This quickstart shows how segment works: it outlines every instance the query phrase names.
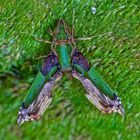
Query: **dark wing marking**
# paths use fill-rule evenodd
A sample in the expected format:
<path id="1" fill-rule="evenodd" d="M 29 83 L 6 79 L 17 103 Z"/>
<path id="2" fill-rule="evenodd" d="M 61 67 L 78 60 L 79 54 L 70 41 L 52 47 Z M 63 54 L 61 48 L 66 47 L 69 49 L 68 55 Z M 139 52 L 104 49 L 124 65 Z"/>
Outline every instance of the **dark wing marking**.
<path id="1" fill-rule="evenodd" d="M 84 55 L 76 48 L 75 49 L 72 54 L 72 62 L 73 64 L 77 64 L 81 66 L 84 70 L 88 71 L 90 68 L 89 62 L 88 61 Z"/>
<path id="2" fill-rule="evenodd" d="M 41 71 L 42 74 L 45 75 L 50 72 L 53 67 L 58 66 L 58 59 L 56 55 L 52 52 L 50 52 L 48 56 L 44 59 L 44 63 L 42 64 Z"/>

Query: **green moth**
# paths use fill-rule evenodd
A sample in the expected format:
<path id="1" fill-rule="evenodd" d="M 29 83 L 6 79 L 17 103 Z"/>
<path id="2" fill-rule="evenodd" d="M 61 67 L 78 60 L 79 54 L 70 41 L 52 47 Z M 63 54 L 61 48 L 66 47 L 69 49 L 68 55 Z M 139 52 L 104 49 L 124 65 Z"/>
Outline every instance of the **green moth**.
<path id="1" fill-rule="evenodd" d="M 62 76 L 64 73 L 69 74 L 70 74 L 81 82 L 86 91 L 85 95 L 89 101 L 93 104 L 101 111 L 107 114 L 109 113 L 116 112 L 121 113 L 119 114 L 124 115 L 124 109 L 122 105 L 120 100 L 115 93 L 109 86 L 101 77 L 97 72 L 94 67 L 91 66 L 86 58 L 78 49 L 75 42 L 77 39 L 74 38 L 73 33 L 73 28 L 70 32 L 70 29 L 63 20 L 60 20 L 56 28 L 56 32 L 52 34 L 53 38 L 52 42 L 44 40 L 44 42 L 51 44 L 51 51 L 45 59 L 43 64 L 28 92 L 24 99 L 21 107 L 20 108 L 18 115 L 18 123 L 20 126 L 23 122 L 32 120 L 36 120 L 40 118 L 44 112 L 51 102 L 52 100 L 52 96 L 51 91 L 54 86 L 58 80 L 60 80 Z M 37 40 L 42 42 L 42 40 L 37 39 Z M 83 40 L 85 40 L 84 37 Z"/>

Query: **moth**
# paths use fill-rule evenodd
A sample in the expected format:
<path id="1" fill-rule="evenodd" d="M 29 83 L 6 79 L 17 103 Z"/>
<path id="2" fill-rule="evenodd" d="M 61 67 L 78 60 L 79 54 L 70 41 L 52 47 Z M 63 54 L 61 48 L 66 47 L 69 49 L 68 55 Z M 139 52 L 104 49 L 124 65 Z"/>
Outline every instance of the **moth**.
<path id="1" fill-rule="evenodd" d="M 41 117 L 49 105 L 52 101 L 52 92 L 51 94 L 52 89 L 58 80 L 60 80 L 64 73 L 69 73 L 70 74 L 81 82 L 86 91 L 85 95 L 87 99 L 101 111 L 107 114 L 110 113 L 117 112 L 123 116 L 125 112 L 123 107 L 119 98 L 115 93 L 109 86 L 101 77 L 98 73 L 93 66 L 90 65 L 87 59 L 80 51 L 77 47 L 75 42 L 78 40 L 78 38 L 74 38 L 73 34 L 74 30 L 69 28 L 68 25 L 63 21 L 65 20 L 59 20 L 56 29 L 54 33 L 52 33 L 53 39 L 50 43 L 50 41 L 42 40 L 45 42 L 51 44 L 51 50 L 49 54 L 45 58 L 41 68 L 37 75 L 28 92 L 24 99 L 21 107 L 20 108 L 18 115 L 18 124 L 20 125 L 26 121 L 30 121 L 37 120 Z M 38 39 L 38 41 L 43 41 Z M 80 38 L 79 38 L 80 41 L 82 39 Z"/>

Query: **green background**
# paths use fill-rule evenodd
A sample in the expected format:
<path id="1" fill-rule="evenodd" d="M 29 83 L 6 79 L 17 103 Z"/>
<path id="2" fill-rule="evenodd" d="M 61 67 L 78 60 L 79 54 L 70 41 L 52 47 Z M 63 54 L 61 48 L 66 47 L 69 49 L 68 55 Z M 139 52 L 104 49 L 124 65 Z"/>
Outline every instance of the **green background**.
<path id="1" fill-rule="evenodd" d="M 140 138 L 140 55 L 140 5 L 139 0 L 89 0 L 75 0 L 71 1 L 61 0 L 60 1 L 56 0 L 32 0 L 28 1 L 22 0 L 0 0 L 0 139 L 3 140 L 32 140 L 30 139 L 39 140 L 104 140 L 108 139 L 115 140 L 121 139 L 124 140 L 128 139 L 133 140 Z M 51 46 L 38 42 L 33 39 L 33 36 L 49 40 L 52 39 L 48 31 L 49 27 L 54 30 L 59 19 L 63 19 L 67 22 L 69 26 L 72 26 L 72 17 L 73 9 L 75 9 L 75 37 L 95 35 L 94 39 L 87 41 L 81 41 L 77 42 L 77 46 L 89 60 L 91 65 L 94 65 L 99 73 L 105 80 L 118 94 L 126 111 L 125 120 L 118 114 L 105 115 L 94 107 L 84 96 L 85 91 L 80 82 L 74 79 L 70 81 L 65 75 L 53 90 L 53 94 L 54 98 L 52 103 L 39 121 L 33 122 L 28 122 L 19 127 L 17 125 L 17 116 L 19 108 L 25 96 L 37 73 L 39 65 L 42 61 L 42 59 L 35 59 L 41 56 L 47 55 L 47 54 Z M 94 15 L 91 11 L 92 6 L 96 7 L 96 12 Z"/>

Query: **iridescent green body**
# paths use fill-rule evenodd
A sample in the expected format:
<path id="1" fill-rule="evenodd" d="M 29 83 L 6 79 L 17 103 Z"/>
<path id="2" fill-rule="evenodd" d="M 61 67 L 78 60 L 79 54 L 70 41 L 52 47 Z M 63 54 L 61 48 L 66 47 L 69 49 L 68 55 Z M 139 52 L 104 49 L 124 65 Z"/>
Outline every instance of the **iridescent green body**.
<path id="1" fill-rule="evenodd" d="M 58 59 L 60 64 L 61 69 L 63 72 L 70 71 L 72 70 L 71 59 L 72 46 L 69 44 L 62 41 L 64 40 L 68 40 L 69 38 L 69 34 L 66 34 L 66 25 L 64 23 L 60 22 L 58 30 L 58 34 L 56 36 L 56 41 L 62 40 L 61 41 L 60 45 L 55 46 L 55 50 L 58 55 Z"/>
<path id="2" fill-rule="evenodd" d="M 56 48 L 56 51 L 59 55 L 58 59 L 60 64 L 61 70 L 65 72 L 67 71 L 71 71 L 72 70 L 71 61 L 70 55 L 72 50 L 71 46 L 68 44 L 60 44 L 62 45 L 58 45 Z"/>

